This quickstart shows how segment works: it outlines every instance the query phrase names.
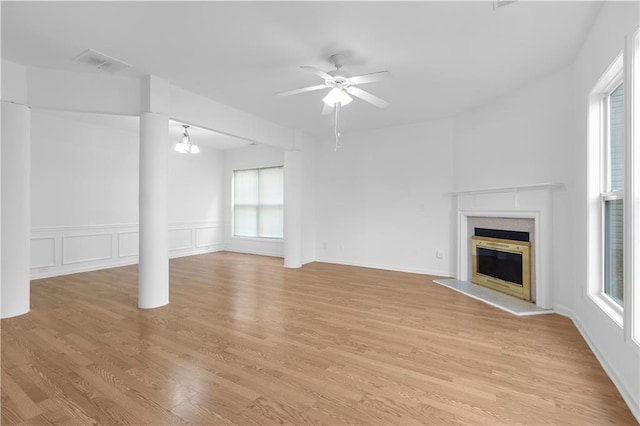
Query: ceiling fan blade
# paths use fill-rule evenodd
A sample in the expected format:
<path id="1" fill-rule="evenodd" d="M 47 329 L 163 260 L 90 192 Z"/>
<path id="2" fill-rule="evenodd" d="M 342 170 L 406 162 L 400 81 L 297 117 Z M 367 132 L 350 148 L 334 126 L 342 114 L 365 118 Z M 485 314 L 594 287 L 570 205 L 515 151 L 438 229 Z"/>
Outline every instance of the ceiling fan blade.
<path id="1" fill-rule="evenodd" d="M 321 85 L 311 86 L 299 89 L 284 92 L 277 94 L 280 96 L 287 96 L 312 91 L 319 90 L 323 89 L 327 87 L 327 86 L 323 84 Z"/>
<path id="2" fill-rule="evenodd" d="M 382 99 L 363 90 L 353 86 L 346 87 L 346 91 L 350 94 L 376 106 L 380 108 L 386 108 L 389 104 L 388 102 Z"/>
<path id="3" fill-rule="evenodd" d="M 323 115 L 328 115 L 332 113 L 334 107 L 323 102 L 322 116 Z"/>
<path id="4" fill-rule="evenodd" d="M 310 66 L 301 66 L 301 68 L 314 73 L 319 76 L 325 80 L 330 80 L 334 78 L 329 74 L 317 68 Z"/>
<path id="5" fill-rule="evenodd" d="M 377 72 L 366 74 L 350 77 L 349 80 L 352 84 L 363 84 L 377 81 L 382 80 L 388 77 L 390 73 L 387 71 L 380 71 Z"/>

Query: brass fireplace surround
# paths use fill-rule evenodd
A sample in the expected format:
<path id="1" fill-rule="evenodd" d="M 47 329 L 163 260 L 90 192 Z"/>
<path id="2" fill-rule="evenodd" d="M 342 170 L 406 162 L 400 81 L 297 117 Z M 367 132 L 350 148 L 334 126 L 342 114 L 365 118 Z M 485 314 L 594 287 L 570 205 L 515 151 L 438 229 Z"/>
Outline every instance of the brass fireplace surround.
<path id="1" fill-rule="evenodd" d="M 471 243 L 472 265 L 472 282 L 526 300 L 531 300 L 531 285 L 530 242 L 485 237 L 473 236 Z M 478 272 L 478 248 L 482 248 L 521 255 L 522 261 L 522 285 L 494 277 L 482 274 Z"/>

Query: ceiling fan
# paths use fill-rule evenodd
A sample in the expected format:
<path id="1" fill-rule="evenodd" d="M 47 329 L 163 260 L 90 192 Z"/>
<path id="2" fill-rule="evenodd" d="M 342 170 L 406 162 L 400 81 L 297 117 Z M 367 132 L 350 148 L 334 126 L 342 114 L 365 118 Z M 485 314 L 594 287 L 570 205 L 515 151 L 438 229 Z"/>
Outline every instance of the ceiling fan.
<path id="1" fill-rule="evenodd" d="M 334 106 L 340 107 L 346 105 L 352 101 L 351 95 L 380 108 L 386 108 L 390 103 L 356 86 L 377 81 L 385 78 L 389 75 L 389 71 L 382 71 L 354 76 L 352 76 L 342 69 L 345 59 L 345 55 L 341 54 L 334 54 L 329 59 L 336 69 L 326 72 L 311 66 L 301 66 L 302 69 L 309 71 L 324 79 L 324 83 L 299 89 L 284 92 L 279 94 L 281 96 L 286 96 L 325 89 L 331 89 L 323 99 L 324 103 L 323 114 L 329 114 Z"/>

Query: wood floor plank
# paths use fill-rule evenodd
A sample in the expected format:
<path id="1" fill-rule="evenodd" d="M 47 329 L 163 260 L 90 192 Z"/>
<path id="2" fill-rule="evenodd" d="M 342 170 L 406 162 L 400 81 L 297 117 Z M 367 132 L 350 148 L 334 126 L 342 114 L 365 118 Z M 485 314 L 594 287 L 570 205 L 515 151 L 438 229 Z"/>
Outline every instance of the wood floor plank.
<path id="1" fill-rule="evenodd" d="M 558 315 L 516 317 L 433 283 L 436 277 L 313 262 L 299 269 L 284 269 L 281 259 L 224 252 L 219 252 L 170 260 L 170 304 L 159 309 L 137 310 L 137 265 L 32 281 L 30 314 L 2 321 L 2 357 L 1 424 L 256 424 L 369 424 L 565 425 L 638 424 L 571 321 Z"/>
<path id="2" fill-rule="evenodd" d="M 9 399 L 13 403 L 15 410 L 19 413 L 21 418 L 30 419 L 41 414 L 42 412 L 38 406 L 12 378 L 11 375 L 2 373 L 2 387 L 6 389 L 6 393 L 9 397 L 7 401 L 3 401 L 3 404 L 8 403 Z"/>

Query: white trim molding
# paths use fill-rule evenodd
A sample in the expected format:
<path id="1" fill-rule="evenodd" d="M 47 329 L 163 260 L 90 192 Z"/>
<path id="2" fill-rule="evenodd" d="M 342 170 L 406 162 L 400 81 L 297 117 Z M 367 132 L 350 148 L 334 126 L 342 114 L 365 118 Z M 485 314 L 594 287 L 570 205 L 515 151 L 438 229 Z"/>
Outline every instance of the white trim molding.
<path id="1" fill-rule="evenodd" d="M 35 279 L 116 267 L 138 263 L 139 237 L 138 225 L 134 223 L 31 228 L 31 255 L 30 278 Z M 169 258 L 180 257 L 224 250 L 224 221 L 212 221 L 210 222 L 190 222 L 170 223 L 167 232 L 176 238 L 170 238 L 169 251 Z"/>
<path id="2" fill-rule="evenodd" d="M 625 163 L 626 177 L 625 186 L 627 195 L 625 205 L 626 233 L 627 237 L 624 250 L 625 254 L 624 265 L 626 269 L 624 294 L 625 294 L 624 320 L 627 325 L 625 329 L 625 340 L 631 340 L 636 346 L 640 348 L 640 266 L 636 260 L 640 254 L 640 152 L 638 134 L 640 127 L 640 28 L 632 36 L 628 36 L 626 41 L 625 84 L 626 89 L 625 142 Z"/>

